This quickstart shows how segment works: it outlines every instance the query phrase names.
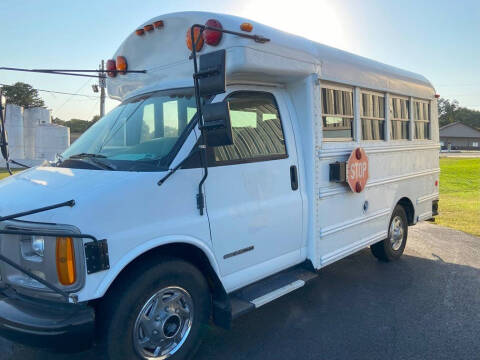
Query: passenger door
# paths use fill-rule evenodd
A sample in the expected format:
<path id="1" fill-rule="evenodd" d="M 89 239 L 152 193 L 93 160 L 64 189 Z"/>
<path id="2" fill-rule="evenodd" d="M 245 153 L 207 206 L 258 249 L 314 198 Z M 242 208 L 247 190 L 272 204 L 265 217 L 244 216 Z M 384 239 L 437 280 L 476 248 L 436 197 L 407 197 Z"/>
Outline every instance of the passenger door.
<path id="1" fill-rule="evenodd" d="M 213 148 L 209 148 L 209 175 L 205 185 L 207 208 L 210 223 L 213 246 L 227 290 L 245 285 L 253 277 L 258 279 L 301 261 L 300 254 L 302 231 L 302 201 L 298 185 L 298 171 L 297 158 L 292 127 L 286 109 L 280 113 L 275 96 L 269 92 L 247 91 L 238 91 L 229 94 L 226 98 L 230 103 L 230 110 L 234 141 L 233 145 Z M 238 272 L 245 271 L 243 276 Z"/>

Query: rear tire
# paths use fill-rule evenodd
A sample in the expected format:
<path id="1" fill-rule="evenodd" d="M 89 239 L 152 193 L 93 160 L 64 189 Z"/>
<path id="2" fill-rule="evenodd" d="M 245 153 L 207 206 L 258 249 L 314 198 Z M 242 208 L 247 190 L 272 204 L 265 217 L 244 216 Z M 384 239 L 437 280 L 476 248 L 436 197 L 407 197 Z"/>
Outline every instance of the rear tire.
<path id="1" fill-rule="evenodd" d="M 408 234 L 408 224 L 405 209 L 400 205 L 396 205 L 389 223 L 388 233 L 388 237 L 382 241 L 370 246 L 372 254 L 378 259 L 385 262 L 396 260 L 403 254 L 406 245 Z"/>
<path id="2" fill-rule="evenodd" d="M 193 357 L 201 342 L 209 324 L 211 309 L 211 298 L 208 285 L 202 273 L 192 264 L 176 258 L 157 259 L 151 261 L 147 260 L 121 278 L 98 309 L 101 333 L 103 340 L 103 346 L 110 360 L 154 359 L 185 360 Z"/>

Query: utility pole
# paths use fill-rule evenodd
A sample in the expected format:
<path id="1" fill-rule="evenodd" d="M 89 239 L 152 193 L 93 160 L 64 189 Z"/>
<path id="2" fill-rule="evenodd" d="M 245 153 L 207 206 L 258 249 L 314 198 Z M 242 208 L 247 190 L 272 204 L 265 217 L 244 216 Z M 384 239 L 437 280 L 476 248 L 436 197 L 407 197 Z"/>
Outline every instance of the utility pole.
<path id="1" fill-rule="evenodd" d="M 102 118 L 105 114 L 105 100 L 106 96 L 105 92 L 106 84 L 106 80 L 105 75 L 106 77 L 104 65 L 104 60 L 102 60 L 100 66 L 99 78 L 100 94 L 100 118 Z"/>

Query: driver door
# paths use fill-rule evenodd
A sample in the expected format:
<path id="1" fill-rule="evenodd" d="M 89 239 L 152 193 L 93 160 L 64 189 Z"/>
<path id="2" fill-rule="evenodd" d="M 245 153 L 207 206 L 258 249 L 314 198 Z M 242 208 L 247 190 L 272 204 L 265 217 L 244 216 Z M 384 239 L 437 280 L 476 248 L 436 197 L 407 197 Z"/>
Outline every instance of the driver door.
<path id="1" fill-rule="evenodd" d="M 302 261 L 300 252 L 302 233 L 302 200 L 299 188 L 297 156 L 292 128 L 286 109 L 279 108 L 277 100 L 280 95 L 272 92 L 243 90 L 230 93 L 226 98 L 230 103 L 230 114 L 233 131 L 234 145 L 209 148 L 209 175 L 205 184 L 207 210 L 211 228 L 212 241 L 222 277 L 228 291 L 242 286 L 252 281 L 252 275 L 256 280 Z"/>

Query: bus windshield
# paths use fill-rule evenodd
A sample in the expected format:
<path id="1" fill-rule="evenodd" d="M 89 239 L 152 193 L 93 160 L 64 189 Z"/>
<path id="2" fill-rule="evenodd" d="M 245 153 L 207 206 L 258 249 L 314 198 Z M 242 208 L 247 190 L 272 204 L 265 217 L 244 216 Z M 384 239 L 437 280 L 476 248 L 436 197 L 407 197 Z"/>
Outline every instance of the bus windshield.
<path id="1" fill-rule="evenodd" d="M 117 170 L 151 170 L 156 167 L 165 168 L 170 154 L 181 136 L 196 113 L 196 105 L 193 87 L 184 89 L 166 90 L 140 96 L 124 102 L 94 124 L 61 155 L 62 162 L 71 159 L 77 159 L 86 155 L 110 164 L 109 168 Z"/>

